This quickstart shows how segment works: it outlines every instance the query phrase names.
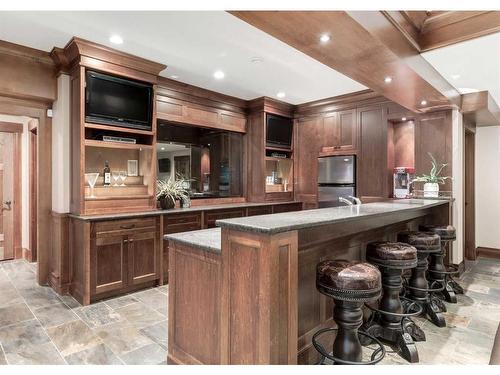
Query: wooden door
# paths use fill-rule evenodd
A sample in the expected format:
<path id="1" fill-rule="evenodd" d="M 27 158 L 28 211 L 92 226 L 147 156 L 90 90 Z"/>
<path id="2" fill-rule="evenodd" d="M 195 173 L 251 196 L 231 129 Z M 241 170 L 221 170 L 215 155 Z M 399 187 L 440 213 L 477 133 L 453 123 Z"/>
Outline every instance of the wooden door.
<path id="1" fill-rule="evenodd" d="M 333 112 L 326 115 L 323 119 L 323 126 L 324 138 L 322 146 L 325 147 L 329 147 L 338 148 L 340 145 L 340 135 L 336 112 Z"/>
<path id="2" fill-rule="evenodd" d="M 91 256 L 93 264 L 91 266 L 91 275 L 93 272 L 92 294 L 98 294 L 121 289 L 127 285 L 128 274 L 127 263 L 127 237 L 123 235 L 103 234 L 95 239 L 91 248 Z"/>
<path id="3" fill-rule="evenodd" d="M 464 251 L 465 259 L 472 260 L 476 260 L 475 231 L 475 171 L 474 167 L 475 163 L 475 134 L 470 131 L 465 131 L 465 136 L 464 140 L 465 146 L 465 184 L 464 215 L 464 241 L 465 247 Z"/>
<path id="4" fill-rule="evenodd" d="M 129 285 L 135 285 L 154 280 L 159 278 L 160 274 L 159 273 L 159 250 L 158 237 L 155 231 L 150 231 L 146 232 L 136 232 L 128 236 L 128 263 Z"/>
<path id="5" fill-rule="evenodd" d="M 0 207 L 1 212 L 0 219 L 0 260 L 10 259 L 14 258 L 14 212 L 13 208 L 14 194 L 14 134 L 8 133 L 0 133 Z"/>

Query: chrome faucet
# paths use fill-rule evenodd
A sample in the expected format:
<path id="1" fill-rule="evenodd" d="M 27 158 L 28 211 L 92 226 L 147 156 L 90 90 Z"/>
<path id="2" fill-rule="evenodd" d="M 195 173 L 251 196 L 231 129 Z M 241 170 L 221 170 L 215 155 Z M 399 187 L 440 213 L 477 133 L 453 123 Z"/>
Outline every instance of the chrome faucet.
<path id="1" fill-rule="evenodd" d="M 353 196 L 349 196 L 347 197 L 351 199 L 356 203 L 354 204 L 358 205 L 362 204 L 362 201 L 358 198 Z"/>
<path id="2" fill-rule="evenodd" d="M 349 200 L 343 197 L 339 197 L 338 201 L 339 199 L 339 203 L 340 202 L 347 204 L 348 206 L 352 206 L 353 204 L 354 203 Z"/>

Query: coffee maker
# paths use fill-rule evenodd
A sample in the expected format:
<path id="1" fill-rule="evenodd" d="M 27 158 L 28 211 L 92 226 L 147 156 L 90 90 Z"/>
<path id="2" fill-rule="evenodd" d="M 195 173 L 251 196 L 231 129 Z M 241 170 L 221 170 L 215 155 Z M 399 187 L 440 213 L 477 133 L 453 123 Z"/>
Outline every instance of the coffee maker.
<path id="1" fill-rule="evenodd" d="M 411 182 L 414 177 L 415 169 L 408 167 L 396 167 L 393 174 L 394 182 L 394 189 L 393 194 L 394 198 L 410 198 Z"/>

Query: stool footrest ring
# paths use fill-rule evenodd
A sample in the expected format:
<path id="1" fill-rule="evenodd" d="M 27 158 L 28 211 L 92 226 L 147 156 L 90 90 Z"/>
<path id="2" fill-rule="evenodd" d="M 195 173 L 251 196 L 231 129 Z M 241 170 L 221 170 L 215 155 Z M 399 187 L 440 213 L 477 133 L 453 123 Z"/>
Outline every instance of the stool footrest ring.
<path id="1" fill-rule="evenodd" d="M 396 313 L 378 309 L 371 306 L 367 303 L 365 303 L 365 306 L 372 311 L 385 315 L 404 318 L 406 317 L 419 316 L 423 311 L 423 306 L 419 303 L 418 302 L 405 297 L 400 297 L 400 300 L 405 301 L 410 303 L 406 306 L 407 310 L 411 309 L 415 304 L 417 306 L 417 310 L 413 312 L 409 313 Z"/>
<path id="2" fill-rule="evenodd" d="M 440 280 L 434 280 L 434 282 L 441 284 L 441 286 L 437 288 L 420 288 L 412 286 L 407 283 L 405 283 L 404 287 L 408 289 L 418 291 L 431 293 L 440 292 L 444 290 L 446 288 L 446 284 Z"/>
<path id="3" fill-rule="evenodd" d="M 448 265 L 445 271 L 439 271 L 430 269 L 428 270 L 430 273 L 434 273 L 442 275 L 454 275 L 459 274 L 460 270 L 459 272 L 458 266 L 452 265 Z"/>
<path id="4" fill-rule="evenodd" d="M 376 364 L 382 360 L 385 356 L 386 352 L 385 348 L 381 342 L 376 338 L 362 331 L 358 331 L 358 335 L 361 335 L 367 337 L 377 344 L 378 348 L 372 353 L 370 361 L 365 361 L 357 362 L 339 359 L 340 358 L 335 357 L 326 351 L 324 347 L 317 341 L 319 336 L 323 335 L 325 333 L 338 331 L 338 328 L 325 328 L 320 330 L 313 335 L 312 340 L 313 345 L 322 357 L 320 363 L 322 363 L 324 358 L 328 358 L 335 363 L 346 365 L 372 365 Z"/>

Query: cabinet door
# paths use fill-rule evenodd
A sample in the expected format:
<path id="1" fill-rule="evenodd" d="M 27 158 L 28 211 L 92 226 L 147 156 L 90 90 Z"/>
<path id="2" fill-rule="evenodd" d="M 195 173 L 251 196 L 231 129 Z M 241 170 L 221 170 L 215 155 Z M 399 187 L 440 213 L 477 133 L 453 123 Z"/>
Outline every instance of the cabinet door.
<path id="1" fill-rule="evenodd" d="M 133 233 L 128 236 L 129 272 L 129 284 L 134 285 L 154 280 L 159 278 L 159 248 L 157 235 L 155 231 L 150 231 L 148 232 L 139 232 Z"/>
<path id="2" fill-rule="evenodd" d="M 367 107 L 358 109 L 358 119 L 360 130 L 360 150 L 358 160 L 358 174 L 357 194 L 364 202 L 368 202 L 386 199 L 389 197 L 388 186 L 387 139 L 387 122 L 383 107 Z"/>
<path id="3" fill-rule="evenodd" d="M 121 289 L 127 285 L 127 248 L 126 237 L 121 235 L 103 235 L 93 239 L 91 247 L 91 294 L 98 294 Z"/>
<path id="4" fill-rule="evenodd" d="M 356 115 L 355 110 L 350 110 L 337 113 L 337 118 L 338 145 L 341 150 L 355 150 L 357 147 L 357 130 Z"/>
<path id="5" fill-rule="evenodd" d="M 340 133 L 337 118 L 337 113 L 334 112 L 327 115 L 323 118 L 323 130 L 324 134 L 323 147 L 330 147 L 337 148 L 340 144 Z"/>

